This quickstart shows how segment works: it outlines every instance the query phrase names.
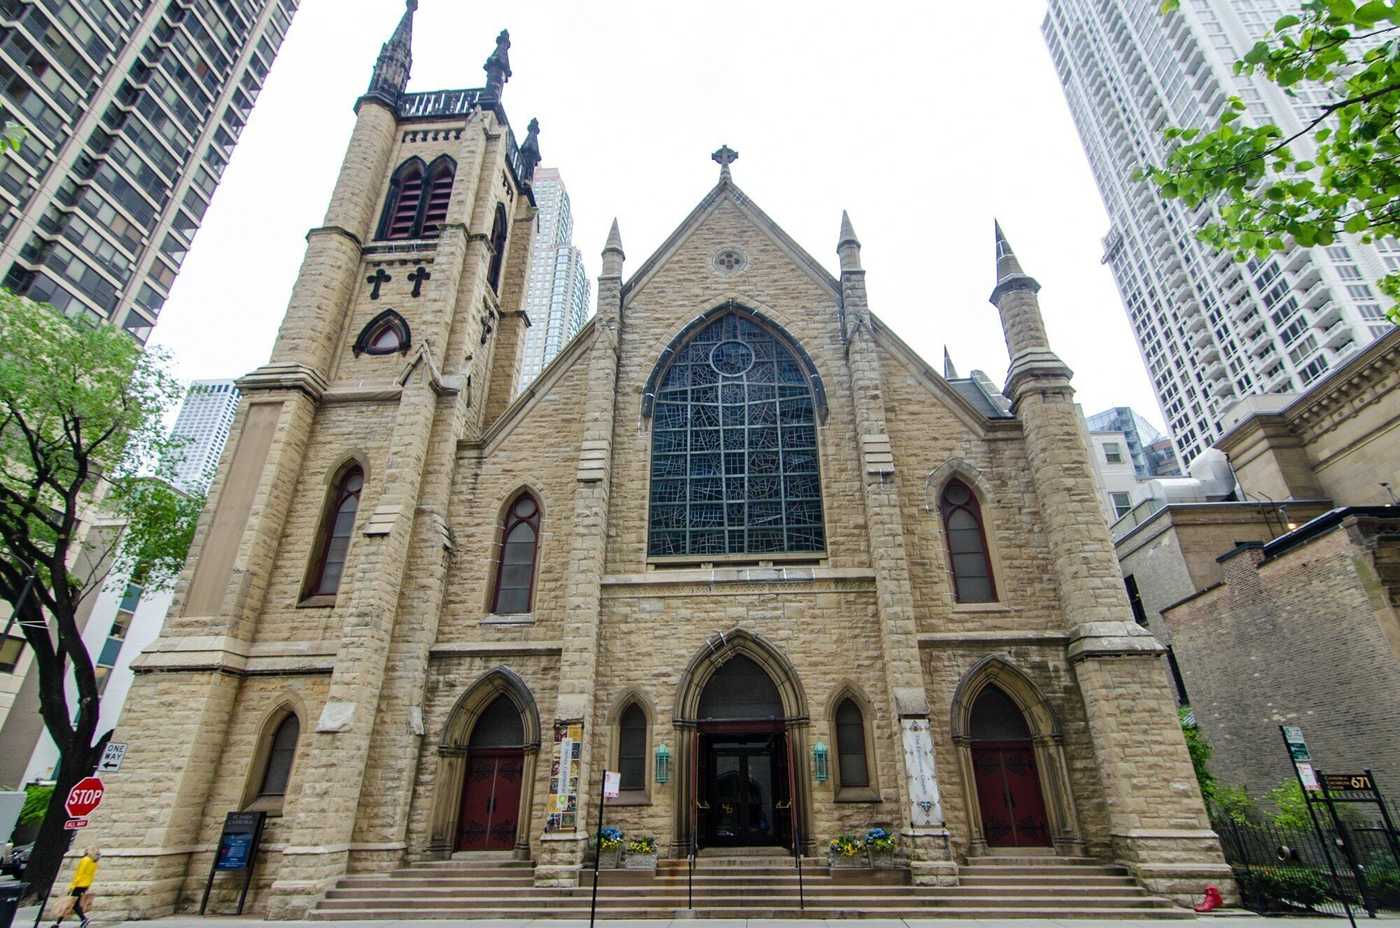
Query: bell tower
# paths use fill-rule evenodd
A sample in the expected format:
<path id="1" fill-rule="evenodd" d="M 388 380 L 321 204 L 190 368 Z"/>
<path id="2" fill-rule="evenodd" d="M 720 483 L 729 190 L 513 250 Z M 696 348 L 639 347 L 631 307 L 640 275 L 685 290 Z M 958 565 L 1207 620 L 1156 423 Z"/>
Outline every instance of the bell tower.
<path id="1" fill-rule="evenodd" d="M 519 142 L 501 101 L 510 75 L 508 32 L 499 33 L 480 88 L 409 92 L 417 0 L 409 0 L 377 59 L 322 223 L 312 230 L 270 359 L 238 382 L 244 398 L 161 637 L 142 657 L 120 729 L 131 744 L 124 772 L 143 789 L 114 791 L 98 829 L 101 845 L 138 850 L 109 860 L 109 907 L 128 916 L 153 917 L 174 912 L 182 885 L 209 862 L 194 850 L 230 809 L 246 808 L 258 786 L 228 786 L 214 770 L 242 775 L 270 700 L 297 714 L 300 728 L 295 783 L 316 784 L 317 801 L 288 802 L 263 838 L 286 846 L 264 899 L 272 917 L 298 918 L 348 869 L 401 864 L 422 729 L 421 701 L 453 544 L 447 516 L 458 441 L 480 434 L 515 380 L 535 207 L 530 181 L 540 156 L 536 120 Z M 348 467 L 359 473 L 357 511 L 330 581 L 326 581 L 328 489 Z M 272 641 L 314 642 L 300 657 L 259 670 L 249 655 L 283 648 Z"/>

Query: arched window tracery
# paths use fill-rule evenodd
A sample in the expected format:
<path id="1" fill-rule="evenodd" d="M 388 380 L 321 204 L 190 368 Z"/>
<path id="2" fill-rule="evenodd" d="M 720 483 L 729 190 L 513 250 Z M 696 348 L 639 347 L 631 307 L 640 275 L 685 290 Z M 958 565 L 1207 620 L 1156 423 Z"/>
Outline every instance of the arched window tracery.
<path id="1" fill-rule="evenodd" d="M 378 239 L 393 240 L 437 237 L 445 220 L 455 177 L 456 163 L 450 156 L 442 155 L 427 166 L 417 155 L 405 161 L 393 174 L 377 234 Z"/>
<path id="2" fill-rule="evenodd" d="M 502 530 L 501 544 L 491 613 L 499 615 L 522 614 L 531 612 L 540 526 L 540 512 L 538 501 L 526 490 L 518 495 L 509 507 Z"/>
<path id="3" fill-rule="evenodd" d="M 870 785 L 869 769 L 866 748 L 866 738 L 864 718 L 860 708 L 852 698 L 848 697 L 841 701 L 836 710 L 836 732 L 839 788 L 864 788 Z"/>
<path id="4" fill-rule="evenodd" d="M 647 718 L 639 703 L 631 702 L 618 719 L 618 768 L 620 772 L 620 790 L 644 790 L 646 786 L 645 780 L 647 753 Z"/>
<path id="5" fill-rule="evenodd" d="M 997 597 L 983 520 L 977 496 L 967 484 L 957 478 L 948 481 L 940 497 L 940 512 L 947 541 L 950 569 L 954 584 L 955 600 L 960 603 L 994 602 Z"/>
<path id="6" fill-rule="evenodd" d="M 648 554 L 652 556 L 750 554 L 824 551 L 825 540 L 813 394 L 806 371 L 787 345 L 763 324 L 732 311 L 714 319 L 678 350 L 657 387 L 653 426 Z"/>

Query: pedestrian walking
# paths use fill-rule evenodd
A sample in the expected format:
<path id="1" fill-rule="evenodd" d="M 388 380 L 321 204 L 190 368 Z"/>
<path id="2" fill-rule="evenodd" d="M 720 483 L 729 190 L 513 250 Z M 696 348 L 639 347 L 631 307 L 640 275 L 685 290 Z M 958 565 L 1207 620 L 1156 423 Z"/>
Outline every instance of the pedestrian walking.
<path id="1" fill-rule="evenodd" d="M 62 902 L 54 926 L 58 928 L 67 916 L 76 912 L 80 919 L 80 928 L 88 928 L 89 920 L 87 912 L 90 904 L 91 889 L 101 855 L 100 849 L 88 848 L 79 860 L 73 879 L 68 887 L 68 894 Z"/>

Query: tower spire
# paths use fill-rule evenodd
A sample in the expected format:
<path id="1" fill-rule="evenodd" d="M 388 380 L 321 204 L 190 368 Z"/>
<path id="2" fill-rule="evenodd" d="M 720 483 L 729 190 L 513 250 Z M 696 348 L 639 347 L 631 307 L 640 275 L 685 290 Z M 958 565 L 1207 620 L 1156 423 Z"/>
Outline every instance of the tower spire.
<path id="1" fill-rule="evenodd" d="M 945 379 L 950 380 L 957 379 L 958 375 L 953 363 L 947 346 L 945 344 L 943 354 L 943 374 Z"/>
<path id="2" fill-rule="evenodd" d="M 483 99 L 493 103 L 500 103 L 504 85 L 512 75 L 509 60 L 509 51 L 511 44 L 508 30 L 503 29 L 497 36 L 495 48 L 483 66 L 486 73 L 486 84 Z"/>
<path id="3" fill-rule="evenodd" d="M 861 245 L 857 237 L 847 211 L 843 209 L 838 240 L 837 251 L 842 272 L 861 270 L 860 257 L 860 251 Z"/>
<path id="4" fill-rule="evenodd" d="M 601 277 L 621 277 L 625 257 L 617 219 L 614 217 L 602 255 L 602 268 Z"/>
<path id="5" fill-rule="evenodd" d="M 395 108 L 407 85 L 412 67 L 412 39 L 414 14 L 418 6 L 418 0 L 406 0 L 405 11 L 395 31 L 383 45 L 375 66 L 366 96 L 377 99 Z"/>
<path id="6" fill-rule="evenodd" d="M 539 122 L 537 118 L 532 118 L 528 124 L 526 140 L 520 145 L 520 157 L 522 168 L 521 182 L 529 186 L 532 182 L 534 171 L 541 159 L 540 149 L 538 144 Z"/>
<path id="7" fill-rule="evenodd" d="M 1003 232 L 998 221 L 994 219 L 994 227 L 997 269 L 996 278 L 998 282 L 1012 275 L 1023 274 L 1021 266 Z"/>

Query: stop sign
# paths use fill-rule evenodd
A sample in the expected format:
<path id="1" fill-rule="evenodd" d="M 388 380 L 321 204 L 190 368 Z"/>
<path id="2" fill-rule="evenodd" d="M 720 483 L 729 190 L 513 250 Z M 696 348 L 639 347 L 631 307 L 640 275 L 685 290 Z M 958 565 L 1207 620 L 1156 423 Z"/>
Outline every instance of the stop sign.
<path id="1" fill-rule="evenodd" d="M 87 816 L 95 810 L 101 802 L 104 792 L 104 786 L 100 778 L 93 776 L 88 776 L 77 783 L 69 792 L 65 801 L 65 807 L 69 816 L 73 818 L 82 818 Z"/>

